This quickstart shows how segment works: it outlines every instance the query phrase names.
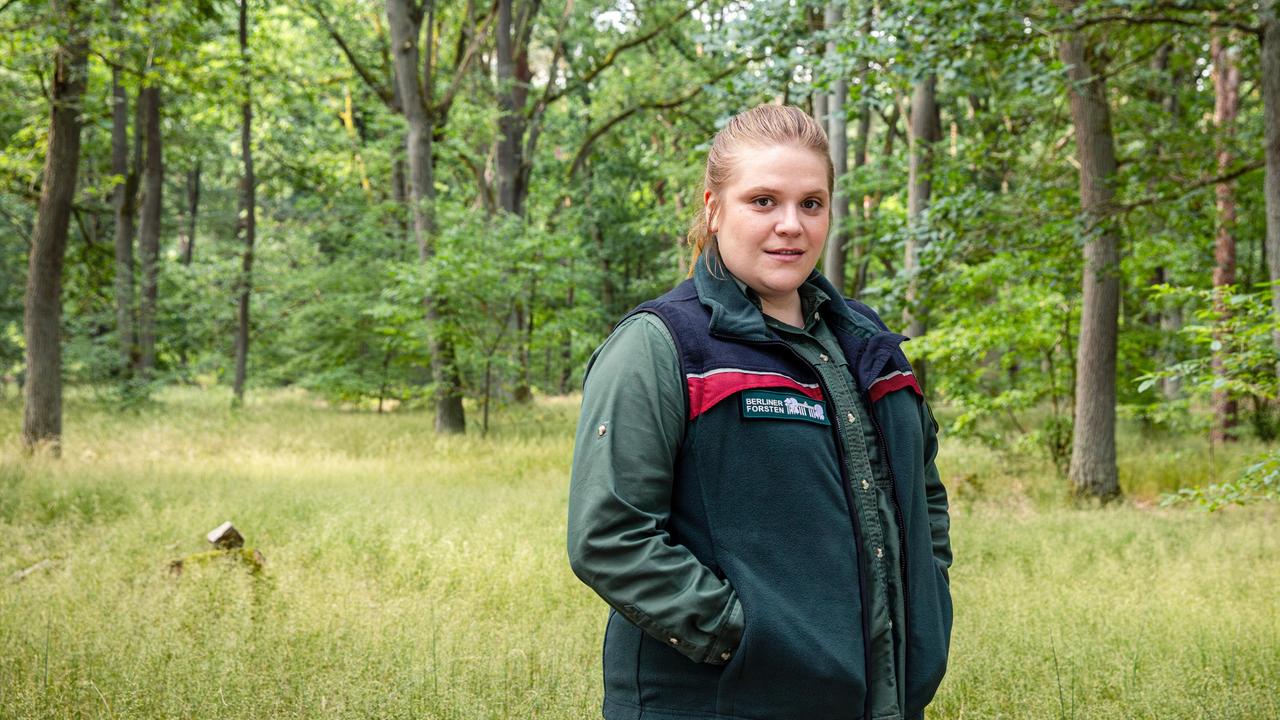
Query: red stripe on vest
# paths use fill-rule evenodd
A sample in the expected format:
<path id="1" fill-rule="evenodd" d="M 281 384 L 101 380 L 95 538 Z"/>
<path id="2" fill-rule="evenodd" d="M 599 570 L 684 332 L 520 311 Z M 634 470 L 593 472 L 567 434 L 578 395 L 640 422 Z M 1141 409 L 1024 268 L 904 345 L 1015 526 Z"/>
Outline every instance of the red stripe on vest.
<path id="1" fill-rule="evenodd" d="M 913 374 L 909 373 L 901 373 L 884 377 L 873 382 L 870 387 L 868 393 L 871 401 L 876 402 L 885 395 L 893 391 L 909 387 L 922 397 L 924 396 Z"/>
<path id="2" fill-rule="evenodd" d="M 695 418 L 728 397 L 743 390 L 763 388 L 785 388 L 799 392 L 814 400 L 822 401 L 823 397 L 820 389 L 816 387 L 808 387 L 784 375 L 731 372 L 719 372 L 705 377 L 688 376 L 687 380 L 690 403 L 690 419 Z"/>

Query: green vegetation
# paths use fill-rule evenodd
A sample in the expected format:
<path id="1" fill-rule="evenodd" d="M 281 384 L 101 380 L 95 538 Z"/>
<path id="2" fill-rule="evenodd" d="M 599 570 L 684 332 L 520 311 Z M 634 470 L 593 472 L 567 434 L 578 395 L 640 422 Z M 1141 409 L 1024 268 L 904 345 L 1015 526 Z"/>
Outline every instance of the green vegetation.
<path id="1" fill-rule="evenodd" d="M 577 403 L 574 397 L 543 397 L 493 415 L 489 435 L 437 436 L 429 412 L 383 413 L 331 407 L 301 390 L 254 394 L 239 413 L 229 410 L 229 390 L 169 389 L 130 414 L 79 392 L 68 397 L 66 434 L 69 450 L 60 461 L 22 457 L 17 432 L 5 431 L 0 462 L 0 718 L 165 717 L 580 719 L 596 716 L 600 692 L 599 654 L 605 607 L 567 568 L 563 546 L 567 477 Z M 1212 513 L 1157 506 L 1159 493 L 1235 477 L 1260 447 L 1245 443 L 1216 452 L 1212 467 L 1197 436 L 1146 437 L 1138 420 L 1122 422 L 1120 476 L 1128 501 L 1100 509 L 1072 509 L 1047 456 L 992 450 L 979 442 L 944 436 L 939 467 L 953 497 L 955 627 L 952 666 L 930 718 L 1266 718 L 1280 716 L 1280 536 L 1275 531 L 1280 508 L 1270 503 Z M 233 562 L 194 563 L 175 577 L 169 562 L 207 549 L 203 534 L 229 518 L 267 559 L 260 576 Z M 17 429 L 21 405 L 0 401 L 0 427 Z M 8 577 L 47 559 L 52 561 L 17 582 Z"/>

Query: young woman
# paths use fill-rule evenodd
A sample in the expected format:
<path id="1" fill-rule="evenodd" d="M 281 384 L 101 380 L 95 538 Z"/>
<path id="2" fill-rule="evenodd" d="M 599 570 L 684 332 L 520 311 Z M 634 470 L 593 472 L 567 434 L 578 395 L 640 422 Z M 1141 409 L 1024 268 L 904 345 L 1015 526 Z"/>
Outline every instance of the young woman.
<path id="1" fill-rule="evenodd" d="M 622 320 L 589 363 L 573 462 L 568 521 L 568 551 L 573 571 L 611 606 L 603 645 L 606 720 L 828 720 L 921 718 L 945 672 L 952 616 L 947 574 L 951 561 L 946 494 L 934 466 L 937 428 L 895 334 L 864 304 L 846 300 L 815 269 L 828 233 L 833 176 L 825 133 L 797 107 L 761 105 L 735 117 L 716 135 L 706 163 L 704 205 L 689 234 L 695 249 L 692 277 L 664 296 L 641 305 Z"/>

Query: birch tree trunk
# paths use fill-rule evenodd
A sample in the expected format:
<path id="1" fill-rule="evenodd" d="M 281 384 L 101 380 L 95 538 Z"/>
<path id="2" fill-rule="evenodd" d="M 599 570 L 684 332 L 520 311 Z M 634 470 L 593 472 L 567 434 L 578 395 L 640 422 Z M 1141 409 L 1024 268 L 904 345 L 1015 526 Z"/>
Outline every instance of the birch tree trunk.
<path id="1" fill-rule="evenodd" d="M 1059 55 L 1067 70 L 1069 102 L 1077 147 L 1081 208 L 1088 224 L 1083 255 L 1083 295 L 1077 357 L 1073 443 L 1069 474 L 1074 495 L 1108 501 L 1119 496 L 1115 440 L 1116 364 L 1119 298 L 1119 236 L 1111 216 L 1116 162 L 1105 81 L 1100 67 L 1093 65 L 1082 33 L 1071 32 L 1059 42 Z M 1061 6 L 1068 11 L 1074 6 L 1064 2 Z"/>
<path id="2" fill-rule="evenodd" d="M 1211 40 L 1212 74 L 1215 91 L 1214 123 L 1218 131 L 1216 158 L 1220 175 L 1229 172 L 1232 161 L 1230 142 L 1239 105 L 1240 72 L 1231 47 L 1221 32 L 1215 32 Z M 1220 326 L 1228 321 L 1231 313 L 1224 296 L 1223 286 L 1235 284 L 1236 278 L 1236 247 L 1233 233 L 1236 220 L 1236 206 L 1234 194 L 1234 181 L 1220 182 L 1215 188 L 1218 223 L 1215 241 L 1214 306 Z M 1235 424 L 1236 402 L 1225 388 L 1218 387 L 1212 393 L 1214 421 L 1211 431 L 1211 441 L 1221 444 L 1231 439 L 1230 430 Z M 1212 359 L 1213 374 L 1220 380 L 1226 380 L 1225 359 L 1222 351 L 1216 351 Z M 1221 330 L 1216 330 L 1214 335 L 1221 339 Z"/>
<path id="3" fill-rule="evenodd" d="M 24 332 L 27 375 L 24 387 L 23 446 L 30 451 L 46 450 L 55 457 L 60 456 L 62 427 L 61 364 L 61 284 L 68 229 L 77 179 L 81 139 L 80 104 L 87 85 L 88 38 L 79 0 L 51 3 L 54 15 L 68 24 L 65 43 L 55 49 L 54 71 L 50 80 L 50 125 L 41 192 L 28 262 L 28 273 L 24 301 Z"/>
<path id="4" fill-rule="evenodd" d="M 242 404 L 247 373 L 247 359 L 249 343 L 250 307 L 252 284 L 252 270 L 256 229 L 256 210 L 255 177 L 251 145 L 252 139 L 252 93 L 250 57 L 248 47 L 248 35 L 247 0 L 239 0 L 239 40 L 242 90 L 241 105 L 241 144 L 243 171 L 239 208 L 239 227 L 243 235 L 242 267 L 237 283 L 238 299 L 237 330 L 235 340 L 235 372 L 233 389 L 235 405 Z"/>

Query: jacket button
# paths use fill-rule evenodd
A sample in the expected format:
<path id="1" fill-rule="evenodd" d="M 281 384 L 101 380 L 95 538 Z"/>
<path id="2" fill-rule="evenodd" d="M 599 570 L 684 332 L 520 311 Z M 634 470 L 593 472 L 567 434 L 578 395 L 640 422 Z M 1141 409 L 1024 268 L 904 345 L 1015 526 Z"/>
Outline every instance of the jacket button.
<path id="1" fill-rule="evenodd" d="M 721 660 L 728 661 L 731 656 L 731 651 L 722 652 L 720 656 Z"/>
<path id="2" fill-rule="evenodd" d="M 598 437 L 602 437 L 606 435 L 607 429 L 605 424 L 601 424 L 598 428 L 597 433 Z"/>
<path id="3" fill-rule="evenodd" d="M 824 363 L 829 361 L 829 357 L 825 354 L 820 354 L 819 356 L 819 360 Z"/>
<path id="4" fill-rule="evenodd" d="M 876 557 L 879 558 L 883 558 L 883 548 L 881 547 L 877 547 L 876 552 Z"/>
<path id="5" fill-rule="evenodd" d="M 852 424 L 855 420 L 853 413 L 849 412 L 851 413 L 847 413 L 847 421 Z"/>
<path id="6" fill-rule="evenodd" d="M 869 489 L 869 485 L 868 481 L 864 479 L 861 483 L 863 489 L 865 490 Z"/>
<path id="7" fill-rule="evenodd" d="M 670 637 L 669 641 L 671 645 L 676 646 L 680 643 L 679 639 L 675 637 Z"/>

